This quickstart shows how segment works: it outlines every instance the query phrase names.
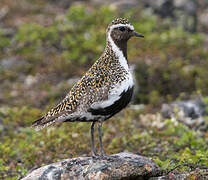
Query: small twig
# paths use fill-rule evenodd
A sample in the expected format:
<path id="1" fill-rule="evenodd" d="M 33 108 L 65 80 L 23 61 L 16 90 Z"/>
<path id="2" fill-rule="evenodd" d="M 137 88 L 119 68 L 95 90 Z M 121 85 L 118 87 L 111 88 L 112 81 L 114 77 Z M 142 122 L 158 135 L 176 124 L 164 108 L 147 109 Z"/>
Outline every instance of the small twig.
<path id="1" fill-rule="evenodd" d="M 167 174 L 168 174 L 178 168 L 182 166 L 186 166 L 192 169 L 193 168 L 199 168 L 208 169 L 208 167 L 202 165 L 198 165 L 197 163 L 198 163 L 202 160 L 200 160 L 196 162 L 196 164 L 192 164 L 194 163 L 191 164 L 187 163 L 183 163 L 176 166 L 167 172 Z"/>
<path id="2" fill-rule="evenodd" d="M 167 174 L 168 174 L 178 168 L 182 166 L 192 167 L 190 168 L 194 167 L 193 166 L 187 163 L 183 163 L 181 164 L 180 164 L 176 166 L 167 172 Z"/>

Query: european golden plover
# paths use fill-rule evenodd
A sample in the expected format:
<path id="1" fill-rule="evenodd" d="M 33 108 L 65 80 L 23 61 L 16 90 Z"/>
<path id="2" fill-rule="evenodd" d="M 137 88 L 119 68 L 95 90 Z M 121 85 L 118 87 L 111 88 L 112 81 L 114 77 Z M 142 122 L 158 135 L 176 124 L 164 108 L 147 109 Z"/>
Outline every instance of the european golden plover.
<path id="1" fill-rule="evenodd" d="M 144 36 L 134 31 L 134 27 L 130 24 L 128 20 L 124 18 L 117 18 L 110 23 L 107 29 L 106 46 L 104 51 L 100 58 L 98 59 L 86 73 L 72 88 L 63 100 L 63 101 L 53 108 L 45 115 L 33 123 L 31 126 L 38 130 L 58 122 L 73 122 L 77 121 L 86 122 L 91 122 L 91 137 L 92 155 L 97 156 L 94 144 L 94 128 L 96 122 L 98 125 L 98 132 L 101 156 L 105 156 L 102 141 L 102 123 L 126 107 L 130 101 L 132 96 L 134 84 L 132 75 L 129 68 L 127 57 L 127 42 L 132 36 L 140 37 L 144 37 Z"/>

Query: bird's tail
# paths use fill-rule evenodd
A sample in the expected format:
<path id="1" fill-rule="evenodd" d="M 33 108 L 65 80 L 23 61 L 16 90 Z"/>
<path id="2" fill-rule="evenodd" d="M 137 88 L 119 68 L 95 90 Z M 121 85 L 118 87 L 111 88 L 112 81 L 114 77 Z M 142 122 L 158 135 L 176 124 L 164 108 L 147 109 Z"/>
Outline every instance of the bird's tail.
<path id="1" fill-rule="evenodd" d="M 55 119 L 48 119 L 48 121 L 45 117 L 41 117 L 41 118 L 33 122 L 31 126 L 33 128 L 37 131 L 38 131 L 55 123 Z"/>

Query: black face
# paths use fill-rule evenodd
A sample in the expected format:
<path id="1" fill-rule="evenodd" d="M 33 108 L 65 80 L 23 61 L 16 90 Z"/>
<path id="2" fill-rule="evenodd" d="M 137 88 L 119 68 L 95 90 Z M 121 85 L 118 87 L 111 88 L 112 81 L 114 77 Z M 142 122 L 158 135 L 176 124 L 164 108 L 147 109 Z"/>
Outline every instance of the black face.
<path id="1" fill-rule="evenodd" d="M 133 36 L 133 32 L 135 32 L 128 27 L 126 26 L 119 26 L 121 27 L 114 28 L 111 32 L 111 36 L 114 41 L 127 41 Z"/>

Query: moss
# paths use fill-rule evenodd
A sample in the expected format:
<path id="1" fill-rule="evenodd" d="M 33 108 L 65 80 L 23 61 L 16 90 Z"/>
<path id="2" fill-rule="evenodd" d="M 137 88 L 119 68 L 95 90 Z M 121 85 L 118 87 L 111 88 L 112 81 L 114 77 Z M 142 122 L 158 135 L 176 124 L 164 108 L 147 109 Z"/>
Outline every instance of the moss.
<path id="1" fill-rule="evenodd" d="M 142 33 L 146 36 L 144 40 L 132 39 L 129 45 L 129 58 L 130 62 L 137 64 L 135 74 L 138 82 L 141 87 L 136 100 L 137 103 L 148 103 L 159 104 L 162 102 L 179 97 L 181 93 L 193 94 L 199 91 L 203 94 L 207 94 L 207 63 L 208 53 L 202 45 L 204 42 L 204 35 L 199 33 L 197 34 L 191 34 L 178 27 L 176 27 L 170 23 L 166 23 L 159 20 L 157 16 L 139 9 L 134 9 L 121 14 L 108 7 L 102 7 L 98 9 L 94 8 L 86 8 L 82 5 L 74 5 L 67 10 L 66 14 L 54 20 L 50 25 L 46 26 L 40 24 L 28 23 L 20 26 L 12 39 L 11 50 L 11 54 L 22 56 L 22 57 L 31 64 L 26 68 L 25 74 L 31 72 L 35 74 L 41 70 L 45 72 L 55 72 L 60 74 L 64 77 L 69 77 L 73 73 L 69 69 L 79 66 L 87 69 L 98 57 L 103 52 L 105 37 L 105 30 L 109 22 L 116 17 L 121 16 L 129 18 L 137 31 Z M 18 76 L 0 69 L 2 77 L 13 79 Z M 7 39 L 1 42 L 7 42 Z"/>
<path id="2" fill-rule="evenodd" d="M 136 95 L 136 103 L 143 103 L 148 104 L 155 109 L 148 107 L 143 111 L 129 108 L 104 123 L 104 146 L 107 154 L 120 152 L 125 150 L 144 155 L 150 157 L 165 170 L 169 170 L 178 165 L 184 163 L 208 166 L 207 137 L 207 132 L 193 130 L 180 123 L 169 120 L 163 119 L 159 113 L 151 113 L 159 108 L 161 103 L 189 97 L 194 94 L 200 94 L 207 95 L 208 79 L 207 80 L 208 54 L 203 45 L 204 41 L 204 35 L 199 33 L 193 34 L 188 33 L 172 24 L 164 23 L 156 16 L 144 10 L 135 9 L 122 13 L 117 12 L 109 7 L 89 8 L 82 5 L 73 5 L 66 12 L 47 25 L 35 23 L 24 23 L 18 27 L 13 36 L 9 37 L 0 32 L 0 57 L 5 57 L 5 52 L 9 52 L 9 56 L 18 57 L 18 61 L 24 62 L 22 66 L 17 67 L 15 62 L 12 69 L 0 68 L 0 79 L 1 87 L 0 100 L 2 104 L 0 111 L 0 171 L 4 173 L 0 175 L 11 179 L 20 177 L 33 167 L 51 163 L 62 159 L 85 155 L 90 155 L 90 137 L 89 133 L 90 123 L 66 123 L 37 132 L 29 128 L 31 123 L 59 101 L 70 88 L 68 81 L 72 76 L 80 76 L 87 70 L 103 51 L 105 38 L 105 31 L 108 24 L 114 18 L 119 16 L 129 18 L 137 31 L 145 35 L 145 40 L 131 39 L 129 45 L 129 64 L 136 64 L 135 76 L 139 84 L 139 91 Z M 38 82 L 29 87 L 25 85 L 25 80 L 28 75 L 34 76 Z M 180 166 L 179 171 L 191 171 L 188 166 Z M 208 100 L 205 96 L 204 101 L 207 107 Z M 207 117 L 203 117 L 206 119 L 208 125 Z"/>
<path id="3" fill-rule="evenodd" d="M 30 126 L 31 122 L 40 115 L 40 110 L 26 107 L 20 108 L 13 108 L 6 110 L 1 110 L 1 116 L 6 117 L 3 122 L 3 126 L 4 130 L 0 131 L 1 135 L 0 152 L 0 156 L 1 168 L 6 172 L 9 168 L 16 172 L 16 168 L 18 168 L 18 172 L 23 175 L 30 169 L 33 167 L 51 163 L 61 159 L 79 156 L 85 154 L 90 155 L 90 137 L 89 133 L 90 125 L 89 123 L 66 123 L 37 132 L 29 128 L 22 128 L 25 126 Z M 138 113 L 136 110 L 126 109 L 123 116 L 117 116 L 104 123 L 104 146 L 107 153 L 117 153 L 126 150 L 136 153 L 139 153 L 145 156 L 152 157 L 155 162 L 165 170 L 169 170 L 180 164 L 185 163 L 208 166 L 208 154 L 206 141 L 207 139 L 206 134 L 194 131 L 185 126 L 180 123 L 176 124 L 169 120 L 165 120 L 165 125 L 161 130 L 155 127 L 147 126 L 148 122 L 134 118 L 134 116 L 138 117 Z M 186 166 L 180 168 L 181 171 L 190 171 Z M 155 121 L 156 116 L 151 120 Z M 96 139 L 96 144 L 98 144 L 98 139 Z M 21 115 L 21 122 L 19 118 Z"/>
<path id="4" fill-rule="evenodd" d="M 4 51 L 4 50 L 8 48 L 10 44 L 10 39 L 5 35 L 1 29 L 0 30 L 0 57 L 3 55 Z"/>

